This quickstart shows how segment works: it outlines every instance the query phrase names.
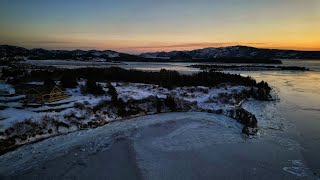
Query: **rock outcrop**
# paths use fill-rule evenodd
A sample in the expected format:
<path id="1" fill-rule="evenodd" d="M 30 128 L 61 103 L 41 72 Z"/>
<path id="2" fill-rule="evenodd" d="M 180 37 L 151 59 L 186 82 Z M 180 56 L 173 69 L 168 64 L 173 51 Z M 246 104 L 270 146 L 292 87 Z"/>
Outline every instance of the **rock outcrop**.
<path id="1" fill-rule="evenodd" d="M 240 123 L 244 125 L 242 132 L 248 135 L 254 135 L 258 130 L 257 124 L 257 120 L 254 114 L 251 113 L 242 108 L 237 108 L 229 111 L 228 114 L 229 116 L 235 119 Z"/>

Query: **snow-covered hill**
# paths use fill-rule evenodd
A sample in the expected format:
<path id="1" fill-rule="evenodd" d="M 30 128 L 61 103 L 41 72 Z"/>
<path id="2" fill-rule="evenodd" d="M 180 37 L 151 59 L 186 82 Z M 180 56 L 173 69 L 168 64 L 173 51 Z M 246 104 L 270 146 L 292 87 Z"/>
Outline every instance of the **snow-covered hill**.
<path id="1" fill-rule="evenodd" d="M 20 47 L 7 45 L 0 45 L 0 60 L 8 61 L 32 59 L 35 60 L 62 60 L 66 59 L 95 61 L 97 59 L 105 61 L 142 61 L 146 62 L 151 61 L 193 61 L 206 60 L 208 61 L 222 59 L 222 62 L 229 63 L 239 63 L 254 59 L 255 60 L 261 60 L 256 62 L 246 62 L 249 63 L 265 62 L 265 60 L 276 59 L 320 59 L 320 51 L 303 51 L 287 50 L 265 49 L 243 46 L 234 46 L 214 48 L 207 48 L 188 51 L 155 52 L 151 53 L 144 53 L 140 55 L 134 55 L 108 50 L 91 50 L 87 51 L 83 50 L 74 50 L 70 51 L 66 50 L 60 50 L 32 49 L 28 49 Z M 233 61 L 236 57 L 237 61 Z"/>
<path id="2" fill-rule="evenodd" d="M 91 50 L 87 51 L 81 50 L 75 50 L 71 51 L 63 50 L 48 50 L 39 48 L 35 49 L 28 49 L 20 47 L 5 45 L 0 45 L 0 59 L 5 60 L 15 60 L 36 59 L 64 59 L 85 60 L 101 59 L 112 60 L 113 58 L 117 58 L 126 54 L 115 52 L 117 51 L 105 50 L 101 51 L 97 50 Z"/>
<path id="3" fill-rule="evenodd" d="M 182 53 L 190 56 L 193 58 L 209 59 L 212 58 L 249 58 L 272 59 L 320 59 L 320 51 L 301 51 L 289 50 L 267 49 L 263 49 L 245 46 L 231 46 L 227 47 L 212 48 L 214 47 L 207 48 L 188 51 L 182 51 L 160 52 L 156 52 L 144 53 L 139 56 L 146 57 L 168 57 L 166 58 L 176 57 L 177 55 Z"/>

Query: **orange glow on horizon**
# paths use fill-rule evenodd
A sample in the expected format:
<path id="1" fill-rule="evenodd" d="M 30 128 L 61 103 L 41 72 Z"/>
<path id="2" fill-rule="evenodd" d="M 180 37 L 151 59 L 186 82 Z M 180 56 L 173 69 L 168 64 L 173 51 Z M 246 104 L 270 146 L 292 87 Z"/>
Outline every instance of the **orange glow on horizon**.
<path id="1" fill-rule="evenodd" d="M 130 0 L 116 1 L 101 1 L 97 2 L 69 0 L 67 4 L 63 1 L 24 1 L 18 2 L 0 1 L 0 9 L 2 13 L 0 17 L 1 24 L 0 33 L 0 44 L 16 45 L 27 48 L 64 49 L 70 50 L 75 49 L 96 49 L 103 50 L 108 49 L 126 53 L 137 53 L 158 51 L 189 50 L 210 47 L 218 47 L 240 45 L 262 48 L 302 50 L 320 50 L 320 0 L 314 0 L 303 1 L 299 0 L 255 1 L 251 0 L 217 1 L 197 1 L 193 0 L 177 1 L 156 1 L 144 0 L 134 1 Z"/>
<path id="2" fill-rule="evenodd" d="M 293 50 L 312 51 L 320 51 L 320 43 L 307 44 L 301 43 L 267 43 L 233 42 L 209 43 L 206 42 L 202 43 L 164 43 L 150 42 L 124 41 L 111 41 L 108 43 L 100 42 L 96 42 L 88 40 L 77 40 L 71 39 L 69 40 L 47 41 L 41 42 L 37 41 L 29 43 L 21 42 L 0 42 L 0 43 L 20 46 L 31 49 L 32 48 L 42 48 L 56 50 L 62 49 L 69 50 L 73 50 L 77 49 L 88 50 L 94 49 L 101 50 L 112 50 L 120 52 L 136 54 L 147 52 L 169 51 L 182 50 L 192 50 L 213 47 L 217 48 L 218 47 L 234 46 L 238 45 L 254 47 L 258 48 L 275 49 Z"/>

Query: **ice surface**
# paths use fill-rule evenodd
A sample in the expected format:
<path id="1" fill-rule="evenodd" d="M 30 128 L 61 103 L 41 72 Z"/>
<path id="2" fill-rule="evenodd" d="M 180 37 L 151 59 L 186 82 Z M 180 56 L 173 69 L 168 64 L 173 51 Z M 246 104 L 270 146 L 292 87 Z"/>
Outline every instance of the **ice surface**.
<path id="1" fill-rule="evenodd" d="M 153 147 L 159 149 L 163 151 L 176 151 L 189 150 L 194 149 L 203 148 L 210 145 L 217 144 L 225 143 L 236 142 L 240 141 L 241 139 L 239 132 L 241 132 L 240 126 L 233 124 L 234 120 L 230 120 L 230 119 L 223 116 L 218 117 L 214 116 L 218 119 L 225 119 L 227 124 L 224 124 L 217 122 L 210 121 L 204 122 L 204 120 L 199 121 L 190 123 L 182 126 L 166 135 L 155 139 L 151 143 Z"/>
<path id="2" fill-rule="evenodd" d="M 303 177 L 310 176 L 312 173 L 308 167 L 304 164 L 302 160 L 289 160 L 290 163 L 291 161 L 292 166 L 288 167 L 284 167 L 283 170 L 290 173 L 295 175 L 299 177 Z"/>
<path id="3" fill-rule="evenodd" d="M 85 130 L 71 133 L 66 135 L 51 138 L 37 143 L 24 146 L 16 150 L 0 156 L 0 174 L 11 174 L 19 170 L 31 168 L 38 165 L 40 161 L 53 159 L 68 152 L 68 149 L 81 145 L 85 145 L 87 147 L 82 147 L 91 152 L 87 153 L 94 153 L 108 147 L 107 144 L 112 144 L 112 142 L 116 140 L 115 134 L 131 137 L 131 133 L 138 128 L 146 127 L 155 124 L 170 122 L 170 121 L 183 122 L 193 119 L 194 121 L 201 120 L 204 122 L 209 123 L 216 124 L 216 127 L 231 129 L 240 127 L 234 126 L 235 122 L 231 118 L 225 117 L 224 120 L 218 119 L 224 116 L 205 113 L 198 113 L 190 112 L 188 113 L 166 113 L 155 115 L 133 118 L 129 121 L 123 121 L 115 122 L 111 124 L 94 129 Z M 232 131 L 235 137 L 240 137 L 240 132 Z M 218 130 L 213 125 L 211 132 Z"/>

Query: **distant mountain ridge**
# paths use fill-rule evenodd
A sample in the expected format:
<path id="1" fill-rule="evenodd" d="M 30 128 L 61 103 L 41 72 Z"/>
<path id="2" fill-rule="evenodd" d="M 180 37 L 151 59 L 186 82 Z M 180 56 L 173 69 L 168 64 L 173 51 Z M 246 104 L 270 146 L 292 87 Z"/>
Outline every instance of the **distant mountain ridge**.
<path id="1" fill-rule="evenodd" d="M 30 49 L 28 49 L 20 47 L 7 45 L 0 45 L 0 58 L 3 59 L 5 58 L 13 60 L 35 59 L 43 60 L 44 59 L 70 59 L 81 60 L 104 59 L 111 59 L 126 55 L 127 54 L 121 53 L 119 53 L 115 51 L 107 50 L 100 51 L 98 50 L 90 50 L 86 51 L 82 50 L 70 50 L 72 51 L 64 50 L 48 50 L 40 48 Z"/>
<path id="2" fill-rule="evenodd" d="M 138 55 L 127 54 L 110 50 L 48 50 L 39 48 L 33 49 L 28 49 L 21 47 L 6 45 L 0 45 L 0 61 L 7 62 L 31 59 L 36 60 L 67 60 L 98 61 L 132 61 L 155 62 L 207 62 L 230 63 L 269 63 L 273 64 L 282 62 L 274 59 L 320 59 L 320 51 L 302 51 L 288 50 L 266 49 L 262 49 L 244 46 L 234 46 L 215 48 L 207 48 L 188 51 L 179 51 L 163 52 L 145 53 Z"/>
<path id="3" fill-rule="evenodd" d="M 226 47 L 210 48 L 199 49 L 187 51 L 182 51 L 160 52 L 153 52 L 143 53 L 139 56 L 150 58 L 170 58 L 175 57 L 179 54 L 186 54 L 183 56 L 190 56 L 194 59 L 204 59 L 227 58 L 248 58 L 271 59 L 320 59 L 320 51 L 304 51 L 290 50 L 268 49 L 259 48 L 244 46 L 230 46 Z"/>

